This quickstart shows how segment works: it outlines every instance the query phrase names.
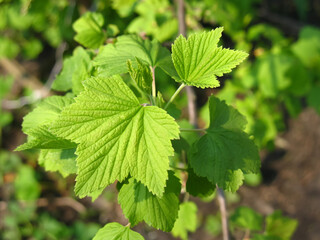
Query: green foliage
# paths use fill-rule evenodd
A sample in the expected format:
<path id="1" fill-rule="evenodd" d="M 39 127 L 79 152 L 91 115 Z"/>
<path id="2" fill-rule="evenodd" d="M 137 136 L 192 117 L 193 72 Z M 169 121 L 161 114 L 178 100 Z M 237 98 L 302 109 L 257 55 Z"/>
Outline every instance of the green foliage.
<path id="1" fill-rule="evenodd" d="M 14 184 L 16 192 L 15 192 L 17 200 L 34 200 L 38 198 L 40 194 L 40 187 L 35 177 L 35 173 L 33 169 L 29 166 L 25 165 L 19 168 L 18 174 L 15 180 Z"/>
<path id="2" fill-rule="evenodd" d="M 163 194 L 169 166 L 169 156 L 174 155 L 170 140 L 177 138 L 179 133 L 178 126 L 170 116 L 163 110 L 154 106 L 141 106 L 135 95 L 125 84 L 120 76 L 108 77 L 102 77 L 92 78 L 86 82 L 85 89 L 76 99 L 76 103 L 64 109 L 61 115 L 51 128 L 55 134 L 79 144 L 76 152 L 78 156 L 77 160 L 78 170 L 77 182 L 75 191 L 81 198 L 98 189 L 103 188 L 117 180 L 122 181 L 130 174 L 134 178 L 147 186 L 150 191 L 159 196 Z"/>
<path id="3" fill-rule="evenodd" d="M 114 222 L 112 223 L 106 224 L 103 228 L 102 227 L 94 237 L 93 240 L 102 240 L 106 239 L 115 240 L 144 240 L 144 239 L 141 235 L 136 232 L 132 231 L 129 227 L 125 227 L 119 224 L 119 223 Z"/>
<path id="4" fill-rule="evenodd" d="M 221 86 L 219 82 L 216 78 L 216 76 L 221 76 L 225 73 L 229 73 L 235 67 L 243 61 L 248 55 L 248 54 L 244 52 L 225 49 L 216 46 L 221 36 L 223 28 L 218 28 L 209 32 L 205 32 L 201 34 L 196 34 L 192 35 L 186 39 L 181 35 L 176 39 L 172 47 L 172 57 L 175 68 L 180 78 L 173 76 L 176 81 L 202 88 L 215 87 Z"/>
<path id="5" fill-rule="evenodd" d="M 198 224 L 197 217 L 197 206 L 192 202 L 185 202 L 180 205 L 178 216 L 178 217 L 172 230 L 172 235 L 176 237 L 180 237 L 181 239 L 186 240 L 188 239 L 188 232 L 194 232 L 196 229 Z"/>
<path id="6" fill-rule="evenodd" d="M 71 89 L 76 94 L 80 93 L 83 89 L 82 82 L 91 76 L 92 67 L 91 58 L 89 54 L 81 47 L 77 47 L 74 51 L 72 57 L 66 58 L 63 62 L 63 68 L 60 74 L 56 78 L 52 85 L 52 89 L 60 91 L 67 91 Z"/>
<path id="7" fill-rule="evenodd" d="M 260 165 L 258 150 L 254 143 L 244 131 L 246 120 L 238 111 L 218 99 L 214 97 L 210 97 L 209 103 L 210 115 L 210 125 L 205 135 L 200 138 L 191 148 L 189 154 L 191 166 L 196 174 L 203 177 L 207 177 L 209 181 L 228 191 L 236 191 L 242 183 L 243 177 L 243 173 L 256 173 L 259 171 Z"/>
<path id="8" fill-rule="evenodd" d="M 160 198 L 148 191 L 148 189 L 142 184 L 131 178 L 128 182 L 123 185 L 120 190 L 118 200 L 123 210 L 125 216 L 129 219 L 130 223 L 134 226 L 140 222 L 144 220 L 148 224 L 152 226 L 157 229 L 168 232 L 172 230 L 176 221 L 178 215 L 179 205 L 179 196 L 181 189 L 181 184 L 176 176 L 174 176 L 172 171 L 170 171 L 165 190 L 162 197 Z"/>
<path id="9" fill-rule="evenodd" d="M 242 228 L 251 230 L 252 231 L 257 231 L 262 230 L 263 217 L 250 208 L 246 207 L 240 207 L 236 209 L 236 210 L 230 218 L 231 222 L 235 225 Z"/>
<path id="10" fill-rule="evenodd" d="M 74 39 L 85 47 L 94 49 L 99 47 L 99 46 L 103 44 L 106 39 L 106 37 L 105 33 L 101 28 L 104 24 L 104 19 L 102 14 L 98 13 L 91 12 L 87 12 L 73 24 L 73 28 L 76 32 Z"/>
<path id="11" fill-rule="evenodd" d="M 297 220 L 286 217 L 282 215 L 281 211 L 275 211 L 273 214 L 269 215 L 266 219 L 266 235 L 268 236 L 277 237 L 282 240 L 289 240 L 293 234 L 298 225 L 298 224 Z"/>
<path id="12" fill-rule="evenodd" d="M 149 41 L 151 40 L 144 40 L 139 37 L 135 35 L 125 35 L 117 38 L 115 43 L 104 46 L 95 59 L 94 63 L 97 68 L 99 74 L 110 76 L 114 75 L 128 72 L 127 61 L 130 60 L 135 64 L 135 59 L 138 58 L 149 66 L 154 67 L 158 66 L 162 68 L 166 71 L 170 72 L 174 71 L 173 69 L 169 51 L 165 48 L 161 46 L 157 40 Z"/>
<path id="13" fill-rule="evenodd" d="M 261 232 L 263 225 L 263 217 L 258 213 L 252 209 L 248 207 L 238 207 L 230 218 L 231 224 L 244 230 L 253 232 L 253 238 L 251 239 L 258 240 L 290 240 L 298 224 L 297 220 L 286 217 L 282 215 L 281 211 L 276 211 L 266 217 L 265 231 L 262 235 L 254 232 Z"/>

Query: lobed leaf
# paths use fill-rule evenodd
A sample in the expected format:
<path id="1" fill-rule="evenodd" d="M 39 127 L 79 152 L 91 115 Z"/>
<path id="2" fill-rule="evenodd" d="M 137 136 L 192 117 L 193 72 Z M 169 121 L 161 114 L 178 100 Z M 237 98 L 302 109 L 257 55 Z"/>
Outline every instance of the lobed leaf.
<path id="1" fill-rule="evenodd" d="M 169 177 L 165 191 L 161 198 L 149 192 L 147 188 L 142 184 L 131 178 L 129 181 L 122 186 L 119 193 L 118 200 L 120 205 L 123 210 L 124 214 L 129 220 L 132 226 L 134 226 L 140 222 L 144 220 L 148 224 L 154 227 L 154 228 L 169 232 L 173 227 L 175 222 L 178 215 L 179 205 L 179 198 L 178 198 L 181 189 L 181 185 L 178 178 L 170 170 Z"/>
<path id="2" fill-rule="evenodd" d="M 187 39 L 181 35 L 177 38 L 172 46 L 172 58 L 174 66 L 179 77 L 173 76 L 173 77 L 177 82 L 181 82 L 185 84 L 203 88 L 214 87 L 220 86 L 220 84 L 216 77 L 217 76 L 221 76 L 225 73 L 229 73 L 235 67 L 241 63 L 248 55 L 246 52 L 224 49 L 221 47 L 216 47 L 221 35 L 223 28 L 217 28 L 209 32 L 204 32 L 200 34 L 193 34 Z"/>
<path id="3" fill-rule="evenodd" d="M 119 76 L 107 77 L 94 77 L 86 81 L 84 91 L 75 99 L 75 103 L 64 109 L 59 118 L 50 129 L 57 135 L 80 144 L 76 149 L 78 170 L 75 191 L 81 198 L 112 183 L 116 180 L 123 181 L 129 174 L 134 178 L 147 186 L 150 191 L 158 196 L 162 196 L 168 175 L 169 163 L 168 157 L 173 155 L 171 140 L 179 137 L 179 130 L 175 120 L 163 110 L 154 106 L 141 106 L 137 98 Z"/>
<path id="4" fill-rule="evenodd" d="M 258 150 L 254 143 L 244 131 L 246 122 L 245 118 L 237 111 L 215 97 L 211 96 L 209 100 L 210 120 L 210 125 L 206 134 L 193 144 L 189 152 L 190 164 L 194 171 L 198 176 L 205 177 L 211 182 L 226 190 L 232 191 L 236 191 L 243 182 L 243 173 L 258 173 L 260 166 L 260 162 Z"/>
<path id="5" fill-rule="evenodd" d="M 120 224 L 116 222 L 112 222 L 107 224 L 97 232 L 98 233 L 94 236 L 93 240 L 140 240 L 144 240 L 144 239 L 139 233 L 132 231 L 129 227 L 125 227 Z"/>
<path id="6" fill-rule="evenodd" d="M 103 44 L 106 39 L 106 35 L 102 29 L 100 28 L 103 26 L 104 22 L 103 15 L 99 13 L 89 12 L 87 12 L 76 21 L 75 21 L 73 25 L 73 29 L 75 30 L 76 34 L 74 38 L 75 40 L 84 46 L 88 48 L 98 48 Z"/>
<path id="7" fill-rule="evenodd" d="M 188 239 L 188 232 L 193 232 L 196 230 L 198 222 L 197 217 L 197 209 L 198 211 L 196 204 L 192 202 L 185 202 L 181 204 L 180 203 L 180 208 L 179 210 L 178 217 L 172 230 L 172 235 L 176 237 L 180 237 L 181 239 L 186 240 Z"/>

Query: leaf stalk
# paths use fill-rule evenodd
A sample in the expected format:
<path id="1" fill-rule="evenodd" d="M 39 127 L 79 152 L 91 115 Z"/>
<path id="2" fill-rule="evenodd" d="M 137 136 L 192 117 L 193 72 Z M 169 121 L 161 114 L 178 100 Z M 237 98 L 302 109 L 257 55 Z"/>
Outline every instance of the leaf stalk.
<path id="1" fill-rule="evenodd" d="M 165 106 L 164 109 L 166 110 L 168 107 L 173 101 L 180 92 L 185 86 L 186 86 L 183 82 L 180 86 L 172 96 Z"/>

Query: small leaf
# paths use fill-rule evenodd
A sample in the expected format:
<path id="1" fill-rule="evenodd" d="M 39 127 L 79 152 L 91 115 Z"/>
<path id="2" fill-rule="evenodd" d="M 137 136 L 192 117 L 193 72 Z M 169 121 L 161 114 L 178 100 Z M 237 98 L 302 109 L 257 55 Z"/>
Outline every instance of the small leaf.
<path id="1" fill-rule="evenodd" d="M 197 207 L 195 203 L 191 202 L 185 202 L 181 204 L 180 205 L 180 209 L 178 214 L 178 218 L 175 223 L 174 227 L 172 230 L 172 235 L 176 237 L 180 237 L 181 239 L 186 240 L 188 239 L 188 232 L 193 232 L 196 230 L 198 221 L 197 220 Z"/>
<path id="2" fill-rule="evenodd" d="M 266 235 L 271 236 L 278 237 L 282 239 L 283 240 L 289 240 L 295 231 L 298 225 L 298 221 L 294 219 L 289 218 L 282 215 L 281 211 L 275 211 L 273 214 L 269 215 L 266 219 Z"/>
<path id="3" fill-rule="evenodd" d="M 87 12 L 76 21 L 74 22 L 73 27 L 73 28 L 77 34 L 74 38 L 75 40 L 84 46 L 88 48 L 98 48 L 103 44 L 106 39 L 106 35 L 105 34 L 101 28 L 103 26 L 104 22 L 103 15 L 99 13 L 89 12 Z"/>
<path id="4" fill-rule="evenodd" d="M 235 225 L 245 229 L 248 229 L 254 231 L 258 231 L 262 230 L 263 218 L 261 215 L 252 209 L 247 207 L 238 207 L 230 218 L 231 222 Z"/>
<path id="5" fill-rule="evenodd" d="M 139 37 L 135 35 L 125 35 L 117 38 L 117 41 L 113 44 L 109 44 L 103 47 L 97 56 L 94 61 L 95 66 L 97 66 L 98 73 L 106 76 L 110 76 L 114 75 L 128 72 L 127 63 L 128 59 L 129 60 L 133 61 L 134 68 L 136 63 L 135 59 L 138 58 L 142 61 L 149 66 L 155 67 L 158 66 L 162 68 L 168 69 L 172 63 L 169 51 L 165 48 L 161 46 L 157 40 L 149 41 L 151 40 L 144 40 Z"/>
<path id="6" fill-rule="evenodd" d="M 125 227 L 120 224 L 116 222 L 111 223 L 107 224 L 102 228 L 100 229 L 94 237 L 93 240 L 144 240 L 144 239 L 139 233 L 132 231 L 129 227 Z"/>
<path id="7" fill-rule="evenodd" d="M 248 55 L 247 53 L 241 51 L 237 51 L 221 48 L 223 47 L 216 47 L 221 35 L 223 28 L 218 28 L 209 32 L 204 32 L 200 34 L 193 34 L 187 39 L 180 35 L 175 41 L 172 47 L 172 58 L 174 66 L 180 78 L 174 77 L 177 82 L 182 82 L 188 85 L 204 88 L 221 86 L 216 76 L 221 76 L 225 73 L 229 73 L 235 67 L 241 63 Z"/>
<path id="8" fill-rule="evenodd" d="M 210 125 L 206 134 L 193 144 L 189 152 L 190 164 L 194 172 L 199 176 L 208 178 L 209 181 L 228 191 L 236 191 L 243 182 L 243 173 L 258 173 L 260 166 L 260 162 L 258 150 L 254 143 L 244 131 L 246 123 L 245 118 L 236 110 L 228 105 L 223 101 L 211 96 L 209 100 L 210 120 Z"/>
<path id="9" fill-rule="evenodd" d="M 169 177 L 165 191 L 162 197 L 160 198 L 156 196 L 149 192 L 147 188 L 142 184 L 131 178 L 128 182 L 123 185 L 119 193 L 118 200 L 120 205 L 123 210 L 124 214 L 129 220 L 132 226 L 136 225 L 143 220 L 148 224 L 154 227 L 154 228 L 169 232 L 173 227 L 175 222 L 178 215 L 179 205 L 179 198 L 178 198 L 181 189 L 181 185 L 178 178 L 174 175 L 172 171 L 169 171 Z"/>
<path id="10" fill-rule="evenodd" d="M 148 94 L 150 94 L 151 90 L 151 86 L 152 82 L 153 81 L 151 72 L 150 67 L 142 63 L 142 61 L 137 58 L 136 57 L 137 67 L 138 68 L 134 68 L 131 60 L 128 60 L 127 63 L 129 73 L 132 79 L 135 83 L 138 88 L 142 91 Z"/>
<path id="11" fill-rule="evenodd" d="M 110 78 L 100 77 L 94 77 L 85 82 L 85 90 L 75 98 L 76 102 L 65 109 L 51 129 L 56 135 L 80 144 L 76 150 L 78 170 L 77 183 L 75 189 L 78 196 L 83 197 L 96 190 L 103 188 L 117 180 L 122 181 L 129 175 L 146 185 L 150 191 L 159 196 L 163 194 L 169 167 L 169 156 L 173 155 L 171 140 L 179 137 L 179 131 L 177 123 L 164 110 L 154 106 L 142 106 L 134 94 L 118 75 Z"/>

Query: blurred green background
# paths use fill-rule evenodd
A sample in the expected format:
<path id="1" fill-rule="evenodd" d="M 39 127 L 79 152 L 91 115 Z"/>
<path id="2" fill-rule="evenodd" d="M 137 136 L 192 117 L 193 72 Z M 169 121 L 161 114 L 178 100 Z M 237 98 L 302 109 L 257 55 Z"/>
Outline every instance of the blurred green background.
<path id="1" fill-rule="evenodd" d="M 320 189 L 320 25 L 320 0 L 185 0 L 187 35 L 224 26 L 222 45 L 248 52 L 251 57 L 230 74 L 221 79 L 222 87 L 217 89 L 195 90 L 197 96 L 198 126 L 205 127 L 208 122 L 208 109 L 206 102 L 209 95 L 214 94 L 237 108 L 248 120 L 247 132 L 253 135 L 256 143 L 261 150 L 262 166 L 260 175 L 246 175 L 245 186 L 236 194 L 226 193 L 230 215 L 231 229 L 236 239 L 245 239 L 247 231 L 274 232 L 277 238 L 271 239 L 319 239 L 320 210 L 318 206 Z M 37 161 L 39 153 L 35 151 L 13 152 L 15 148 L 24 142 L 26 137 L 21 132 L 22 119 L 42 99 L 57 92 L 50 89 L 55 79 L 71 79 L 79 77 L 78 66 L 73 66 L 74 72 L 63 72 L 63 67 L 81 57 L 81 50 L 75 50 L 79 43 L 84 47 L 91 47 L 102 42 L 107 42 L 119 35 L 132 33 L 152 39 L 157 39 L 168 49 L 178 35 L 177 5 L 175 1 L 163 0 L 115 0 L 111 1 L 93 0 L 0 0 L 0 101 L 2 107 L 0 111 L 0 239 L 91 239 L 100 227 L 111 221 L 126 222 L 116 201 L 117 192 L 115 186 L 111 186 L 93 203 L 88 199 L 77 199 L 73 192 L 74 176 L 63 176 L 62 166 L 55 165 L 56 172 L 45 172 L 46 166 Z M 199 205 L 197 231 L 189 235 L 189 239 L 221 239 L 221 226 L 218 207 L 213 195 L 210 199 L 193 199 Z M 99 26 L 104 29 L 103 33 L 95 37 L 98 43 L 86 42 L 78 31 L 76 21 L 90 24 L 92 18 L 99 19 Z M 177 85 L 159 70 L 157 75 L 159 89 L 167 100 L 174 92 Z M 147 239 L 176 239 L 170 235 L 160 232 L 141 224 L 135 228 Z M 179 110 L 176 114 L 182 118 L 187 116 L 187 97 L 180 97 L 176 105 Z M 258 226 L 242 222 L 248 215 L 262 224 Z M 181 126 L 188 125 L 187 121 L 182 121 Z M 247 209 L 239 205 L 251 207 Z"/>

